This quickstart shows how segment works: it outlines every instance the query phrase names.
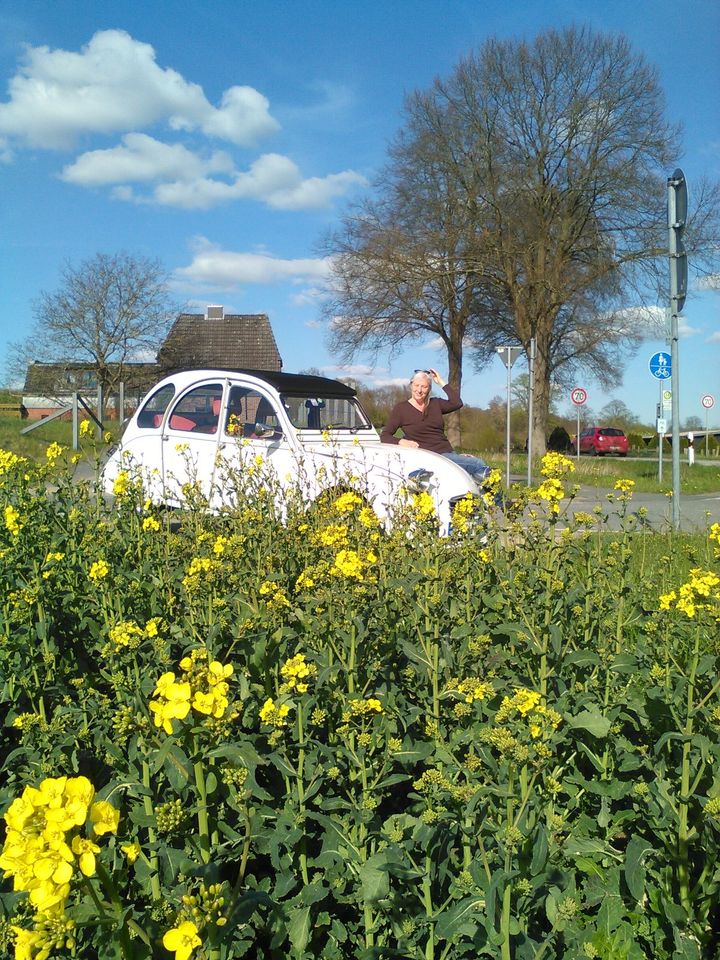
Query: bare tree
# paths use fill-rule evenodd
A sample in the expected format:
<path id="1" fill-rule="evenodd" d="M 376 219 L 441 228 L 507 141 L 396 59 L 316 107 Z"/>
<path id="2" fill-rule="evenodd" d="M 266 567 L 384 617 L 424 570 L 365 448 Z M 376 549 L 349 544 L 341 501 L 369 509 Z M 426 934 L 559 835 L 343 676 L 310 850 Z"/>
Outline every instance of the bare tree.
<path id="1" fill-rule="evenodd" d="M 348 361 L 359 351 L 374 353 L 395 349 L 407 340 L 435 340 L 446 351 L 449 382 L 461 389 L 464 350 L 473 337 L 479 311 L 501 312 L 504 308 L 497 293 L 476 270 L 473 243 L 475 221 L 464 194 L 449 177 L 443 157 L 436 154 L 444 144 L 421 129 L 415 129 L 411 113 L 409 133 L 401 133 L 391 151 L 391 160 L 376 185 L 381 196 L 353 209 L 326 243 L 335 265 L 334 295 L 325 306 L 331 321 L 331 347 Z M 459 417 L 451 413 L 447 430 L 452 444 L 459 443 Z"/>
<path id="2" fill-rule="evenodd" d="M 599 416 L 603 424 L 618 426 L 626 430 L 638 425 L 640 421 L 639 417 L 632 412 L 623 401 L 617 399 L 613 399 L 604 405 L 600 412 Z"/>
<path id="3" fill-rule="evenodd" d="M 439 336 L 448 349 L 451 379 L 460 385 L 463 342 L 471 348 L 478 367 L 488 363 L 500 343 L 536 341 L 533 449 L 544 450 L 552 380 L 566 386 L 579 368 L 587 370 L 606 387 L 619 379 L 624 349 L 645 332 L 628 321 L 627 310 L 641 285 L 646 296 L 656 296 L 652 276 L 667 284 L 665 181 L 678 156 L 679 132 L 664 119 L 664 101 L 655 70 L 632 51 L 626 39 L 572 28 L 540 34 L 532 43 L 493 39 L 460 63 L 448 80 L 437 80 L 429 92 L 414 92 L 406 102 L 406 124 L 393 146 L 389 168 L 379 188 L 381 197 L 347 218 L 333 245 L 339 286 L 333 305 L 335 343 L 350 353 L 366 347 L 392 346 L 420 332 Z M 695 249 L 717 255 L 718 187 L 703 183 L 696 192 Z"/>
<path id="4" fill-rule="evenodd" d="M 159 261 L 127 253 L 99 254 L 76 265 L 66 263 L 61 272 L 61 284 L 55 292 L 42 292 L 33 306 L 35 322 L 30 336 L 12 347 L 12 362 L 16 371 L 23 370 L 32 359 L 62 365 L 86 362 L 93 367 L 99 384 L 109 393 L 124 378 L 127 363 L 153 358 L 175 312 L 169 296 L 168 278 Z"/>

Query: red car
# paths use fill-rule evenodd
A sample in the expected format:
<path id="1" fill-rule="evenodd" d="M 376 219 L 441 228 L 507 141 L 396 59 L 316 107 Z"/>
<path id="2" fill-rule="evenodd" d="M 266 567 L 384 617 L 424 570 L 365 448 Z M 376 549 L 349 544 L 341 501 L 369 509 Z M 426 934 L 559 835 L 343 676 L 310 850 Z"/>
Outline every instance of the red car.
<path id="1" fill-rule="evenodd" d="M 616 454 L 622 457 L 628 456 L 628 439 L 621 429 L 610 427 L 590 427 L 582 431 L 580 435 L 580 454 L 584 453 L 594 456 L 602 456 L 606 454 Z"/>

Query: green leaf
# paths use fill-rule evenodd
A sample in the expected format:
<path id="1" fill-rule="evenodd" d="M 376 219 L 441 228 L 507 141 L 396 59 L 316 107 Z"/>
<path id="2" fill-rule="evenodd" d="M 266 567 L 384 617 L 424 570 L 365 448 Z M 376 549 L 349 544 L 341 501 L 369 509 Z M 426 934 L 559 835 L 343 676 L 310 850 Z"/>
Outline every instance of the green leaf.
<path id="1" fill-rule="evenodd" d="M 605 738 L 608 734 L 611 726 L 611 722 L 608 718 L 603 716 L 597 709 L 583 711 L 576 716 L 567 718 L 568 724 L 572 729 L 581 729 L 586 730 L 594 736 L 600 738 Z"/>
<path id="2" fill-rule="evenodd" d="M 309 905 L 293 909 L 288 926 L 288 935 L 295 955 L 301 956 L 305 950 L 309 941 L 310 935 L 310 915 L 311 913 Z"/>
<path id="3" fill-rule="evenodd" d="M 373 856 L 360 866 L 359 873 L 362 886 L 363 898 L 368 902 L 372 903 L 384 898 L 389 894 L 389 876 L 387 868 L 387 860 L 385 852 Z"/>
<path id="4" fill-rule="evenodd" d="M 461 934 L 471 937 L 482 920 L 481 909 L 484 905 L 484 898 L 475 895 L 463 898 L 452 905 L 449 909 L 442 911 L 435 928 L 435 934 L 438 940 L 458 940 Z"/>
<path id="5" fill-rule="evenodd" d="M 634 836 L 629 842 L 626 850 L 625 865 L 625 880 L 631 896 L 637 901 L 641 900 L 645 891 L 645 872 L 643 861 L 647 854 L 653 851 L 652 845 L 640 837 Z"/>
<path id="6" fill-rule="evenodd" d="M 537 832 L 535 841 L 530 869 L 531 876 L 535 876 L 541 872 L 545 865 L 548 855 L 548 842 L 547 831 L 544 825 L 541 824 Z"/>

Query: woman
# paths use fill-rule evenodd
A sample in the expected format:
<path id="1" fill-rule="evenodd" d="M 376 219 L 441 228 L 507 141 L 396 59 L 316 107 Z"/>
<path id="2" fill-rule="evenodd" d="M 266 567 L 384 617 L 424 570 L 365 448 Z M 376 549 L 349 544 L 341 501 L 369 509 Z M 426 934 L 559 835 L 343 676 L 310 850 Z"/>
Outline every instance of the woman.
<path id="1" fill-rule="evenodd" d="M 416 370 L 410 382 L 411 397 L 397 404 L 392 410 L 388 421 L 381 433 L 382 442 L 428 450 L 441 454 L 457 463 L 480 483 L 490 473 L 490 467 L 480 458 L 468 455 L 455 453 L 445 434 L 443 416 L 461 408 L 463 404 L 458 391 L 443 380 L 437 371 L 432 368 L 428 370 Z M 447 400 L 430 396 L 433 381 L 446 392 Z M 394 436 L 398 430 L 403 430 L 403 437 L 398 439 Z"/>

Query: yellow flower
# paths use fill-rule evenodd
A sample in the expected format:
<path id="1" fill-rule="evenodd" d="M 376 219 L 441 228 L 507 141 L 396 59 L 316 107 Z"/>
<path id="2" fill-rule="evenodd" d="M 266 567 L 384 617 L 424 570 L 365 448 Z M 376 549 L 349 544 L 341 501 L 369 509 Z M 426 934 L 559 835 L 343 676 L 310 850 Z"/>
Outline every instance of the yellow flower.
<path id="1" fill-rule="evenodd" d="M 131 488 L 131 481 L 129 473 L 126 471 L 120 471 L 117 475 L 113 484 L 113 493 L 116 498 L 121 498 L 127 494 Z"/>
<path id="2" fill-rule="evenodd" d="M 169 951 L 175 953 L 175 960 L 188 960 L 195 948 L 203 944 L 198 934 L 198 928 L 192 921 L 186 920 L 181 922 L 174 928 L 165 933 L 162 940 L 163 946 Z"/>
<path id="3" fill-rule="evenodd" d="M 290 691 L 296 691 L 299 693 L 305 693 L 308 689 L 308 680 L 317 674 L 317 666 L 312 663 L 308 663 L 301 652 L 287 661 L 281 668 L 280 672 L 285 681 L 285 687 Z"/>
<path id="4" fill-rule="evenodd" d="M 260 719 L 264 724 L 278 728 L 281 728 L 287 725 L 287 719 L 290 709 L 289 704 L 280 704 L 276 705 L 272 699 L 268 698 L 263 705 L 260 711 Z"/>
<path id="5" fill-rule="evenodd" d="M 148 516 L 143 519 L 142 526 L 143 531 L 151 531 L 155 532 L 160 530 L 160 522 L 156 518 L 152 516 Z"/>
<path id="6" fill-rule="evenodd" d="M 188 682 L 177 683 L 173 672 L 165 672 L 158 681 L 154 693 L 155 699 L 151 700 L 149 707 L 154 716 L 155 727 L 162 727 L 170 736 L 173 732 L 172 719 L 184 719 L 190 711 L 191 686 Z"/>
<path id="7" fill-rule="evenodd" d="M 412 494 L 412 503 L 414 511 L 420 519 L 427 519 L 435 515 L 435 503 L 432 496 L 427 491 Z"/>
<path id="8" fill-rule="evenodd" d="M 18 536 L 23 526 L 23 525 L 20 521 L 20 514 L 18 510 L 11 505 L 7 505 L 4 512 L 5 518 L 5 526 L 12 536 Z"/>
<path id="9" fill-rule="evenodd" d="M 334 505 L 335 511 L 341 514 L 348 513 L 352 513 L 356 507 L 362 505 L 362 498 L 352 491 L 347 491 L 347 492 L 338 497 Z"/>
<path id="10" fill-rule="evenodd" d="M 548 452 L 543 457 L 541 463 L 541 473 L 544 477 L 551 478 L 557 478 L 575 471 L 575 465 L 572 460 L 559 453 L 553 452 Z"/>
<path id="11" fill-rule="evenodd" d="M 92 435 L 94 429 L 92 421 L 88 419 L 84 419 L 80 424 L 80 433 L 81 437 L 88 437 Z"/>
<path id="12" fill-rule="evenodd" d="M 89 877 L 94 875 L 96 865 L 95 854 L 100 852 L 100 847 L 92 842 L 79 836 L 75 836 L 72 841 L 71 849 L 77 856 L 80 869 L 84 875 Z"/>
<path id="13" fill-rule="evenodd" d="M 333 572 L 350 579 L 363 580 L 363 563 L 358 553 L 353 550 L 341 550 L 335 557 L 333 568 Z"/>
<path id="14" fill-rule="evenodd" d="M 46 458 L 50 466 L 54 466 L 58 458 L 62 455 L 64 448 L 56 442 L 54 442 L 46 449 Z"/>
<path id="15" fill-rule="evenodd" d="M 137 860 L 141 853 L 141 845 L 137 842 L 133 842 L 133 843 L 120 846 L 121 851 L 126 857 L 129 863 L 132 864 Z"/>
<path id="16" fill-rule="evenodd" d="M 93 804 L 90 810 L 90 818 L 93 824 L 93 831 L 96 836 L 100 836 L 109 833 L 115 834 L 117 831 L 120 815 L 119 811 L 107 801 L 101 800 Z"/>
<path id="17" fill-rule="evenodd" d="M 110 571 L 109 566 L 105 560 L 100 560 L 93 563 L 89 572 L 89 578 L 95 583 L 99 582 L 107 577 Z"/>
<path id="18" fill-rule="evenodd" d="M 631 492 L 635 485 L 635 481 L 631 479 L 620 479 L 615 482 L 614 489 L 623 493 L 627 493 Z"/>

